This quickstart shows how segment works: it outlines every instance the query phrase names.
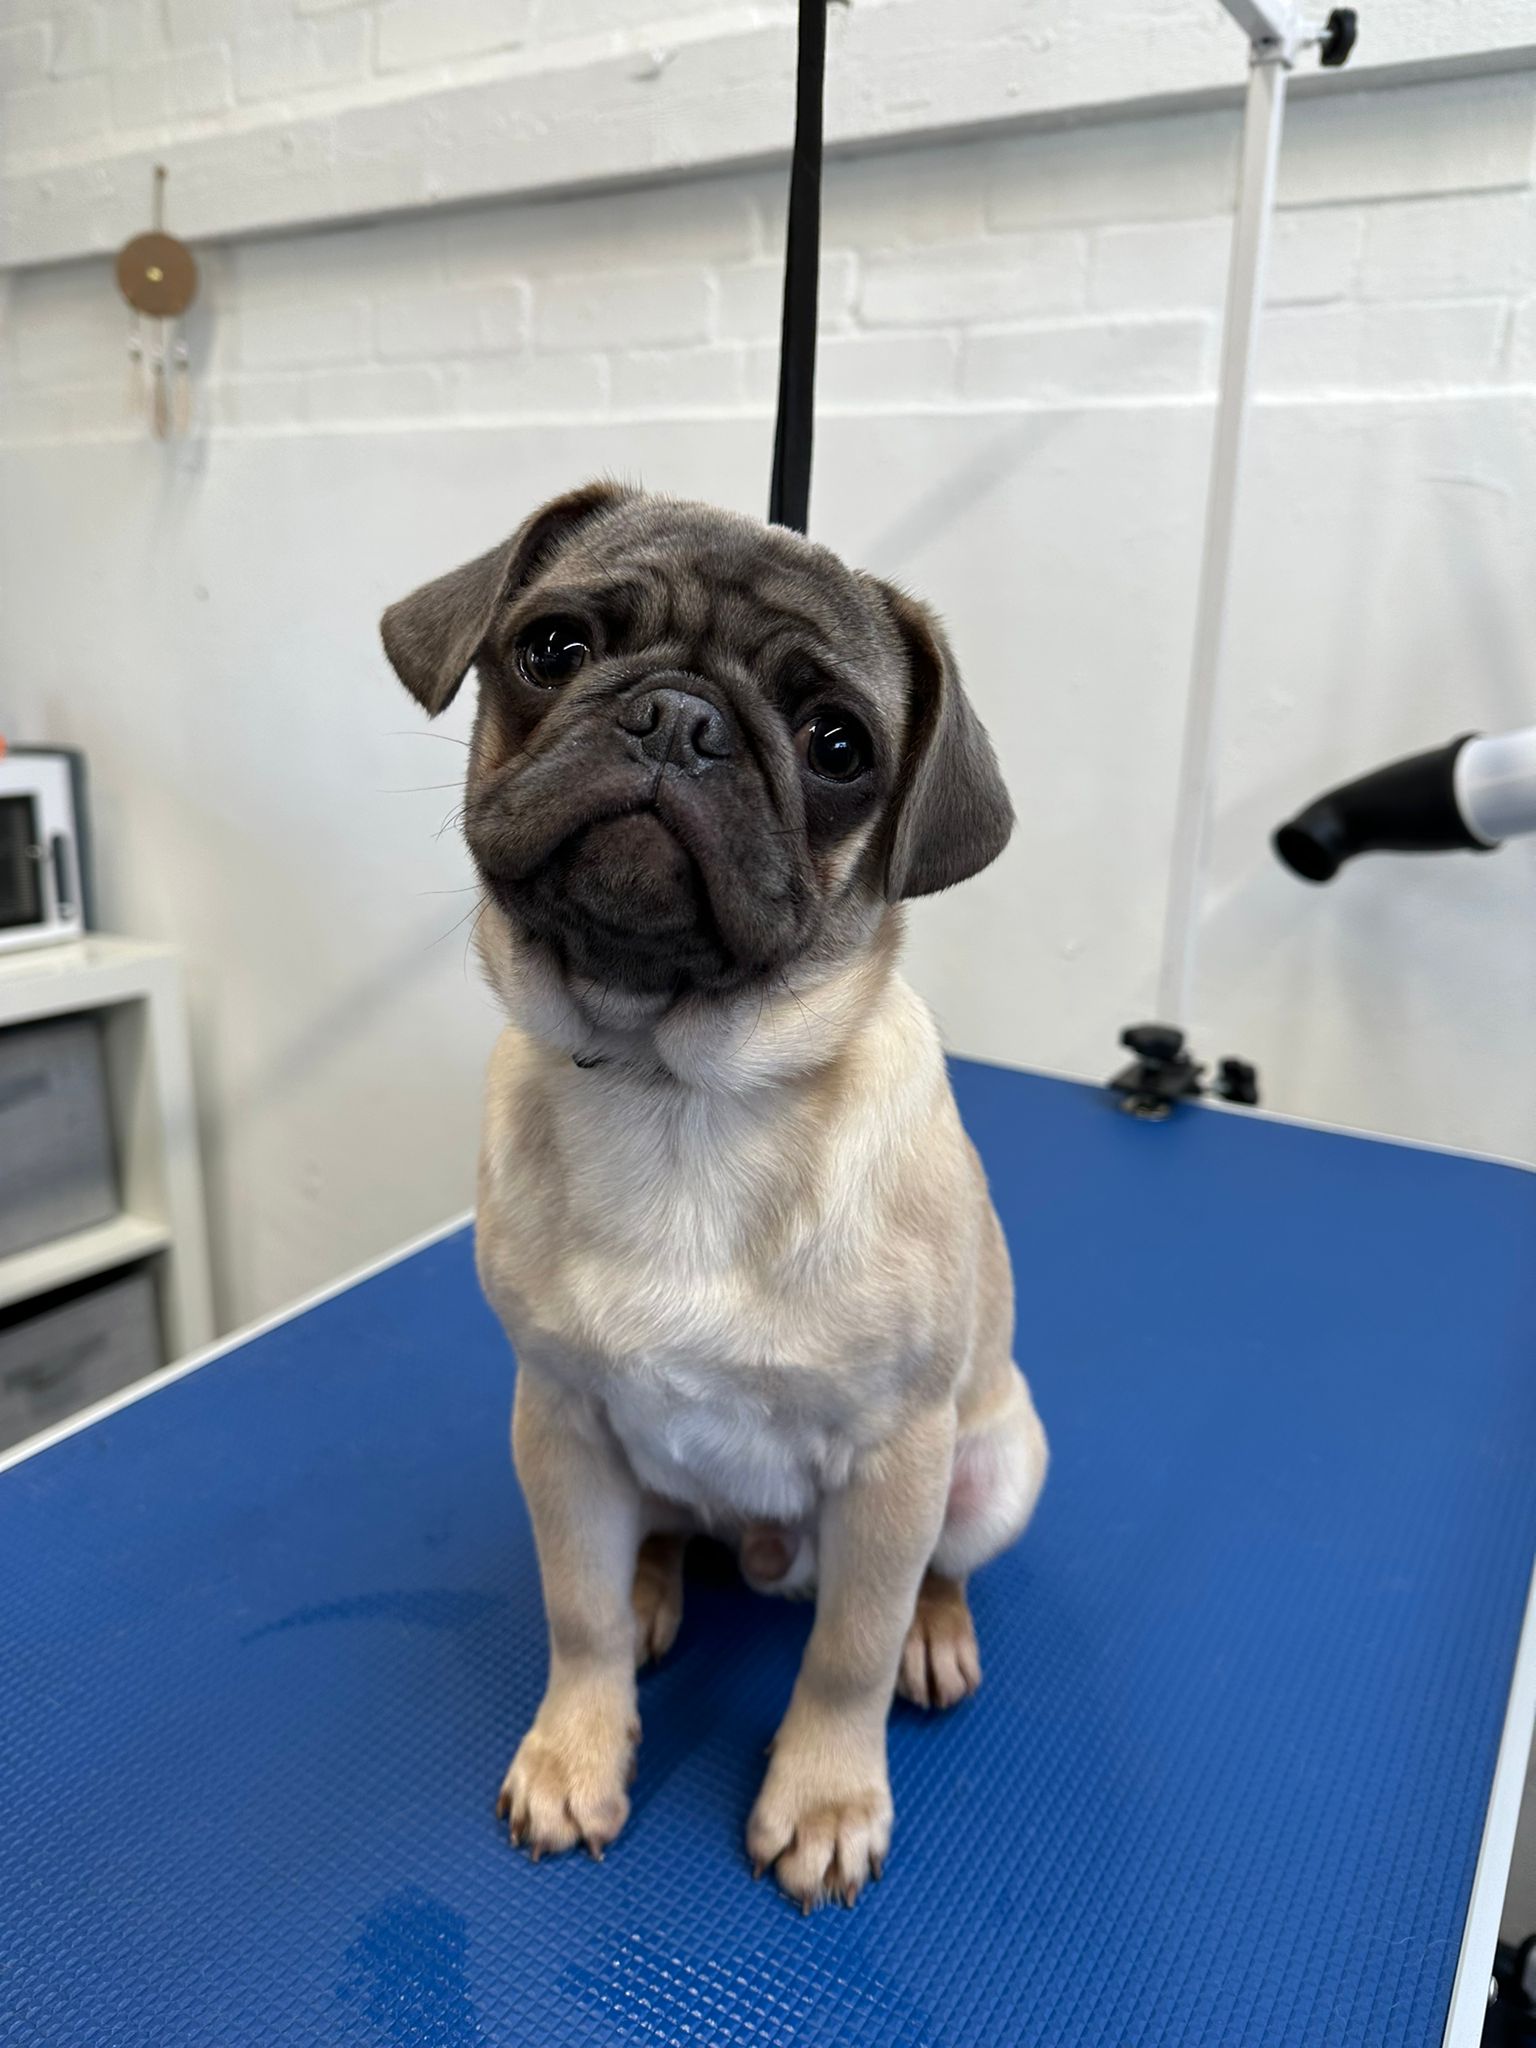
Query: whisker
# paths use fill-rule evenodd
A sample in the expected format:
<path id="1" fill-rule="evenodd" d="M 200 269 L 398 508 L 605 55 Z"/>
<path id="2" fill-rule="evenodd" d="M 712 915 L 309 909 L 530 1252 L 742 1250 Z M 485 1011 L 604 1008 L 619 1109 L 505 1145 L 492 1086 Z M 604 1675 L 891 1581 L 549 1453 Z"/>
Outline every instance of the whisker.
<path id="1" fill-rule="evenodd" d="M 789 981 L 786 973 L 782 968 L 777 976 L 784 988 L 798 1004 L 807 1020 L 812 1022 L 825 1023 L 824 1019 L 809 1007 L 799 993 Z"/>
<path id="2" fill-rule="evenodd" d="M 477 914 L 476 907 L 473 906 L 445 932 L 436 939 L 430 942 L 426 950 L 431 950 L 456 934 L 461 927 Z M 485 907 L 483 902 L 478 907 L 481 912 Z"/>
<path id="3" fill-rule="evenodd" d="M 738 1049 L 739 1052 L 744 1052 L 751 1043 L 761 1025 L 763 1013 L 766 1002 L 767 988 L 766 984 L 760 988 L 759 1007 L 751 1030 Z"/>
<path id="4" fill-rule="evenodd" d="M 478 910 L 475 914 L 475 920 L 466 939 L 461 964 L 461 971 L 467 980 L 469 951 L 477 939 L 479 923 L 489 905 L 489 899 L 482 897 Z"/>

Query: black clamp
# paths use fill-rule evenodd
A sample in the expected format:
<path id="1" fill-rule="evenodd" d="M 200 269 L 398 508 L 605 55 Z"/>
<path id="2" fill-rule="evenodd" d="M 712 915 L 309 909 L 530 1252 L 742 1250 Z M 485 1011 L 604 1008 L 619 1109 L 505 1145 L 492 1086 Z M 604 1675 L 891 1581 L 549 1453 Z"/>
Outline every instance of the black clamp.
<path id="1" fill-rule="evenodd" d="M 1329 14 L 1319 48 L 1319 62 L 1323 68 L 1340 68 L 1346 64 L 1355 47 L 1358 37 L 1358 18 L 1356 10 L 1349 8 L 1336 8 Z"/>
<path id="2" fill-rule="evenodd" d="M 1145 1121 L 1164 1121 L 1181 1100 L 1198 1099 L 1207 1092 L 1233 1104 L 1256 1106 L 1259 1101 L 1258 1075 L 1252 1064 L 1233 1058 L 1220 1060 L 1214 1084 L 1207 1091 L 1204 1067 L 1188 1052 L 1183 1032 L 1174 1027 L 1152 1023 L 1129 1027 L 1121 1033 L 1120 1043 L 1135 1055 L 1133 1061 L 1107 1083 L 1124 1111 Z"/>

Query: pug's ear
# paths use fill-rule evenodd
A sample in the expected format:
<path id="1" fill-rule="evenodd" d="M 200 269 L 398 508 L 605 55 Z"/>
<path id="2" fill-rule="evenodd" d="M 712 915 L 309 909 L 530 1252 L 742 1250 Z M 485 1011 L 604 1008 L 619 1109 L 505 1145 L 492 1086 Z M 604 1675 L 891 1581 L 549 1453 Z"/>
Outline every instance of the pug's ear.
<path id="1" fill-rule="evenodd" d="M 879 586 L 903 642 L 909 669 L 909 724 L 903 762 L 890 814 L 884 883 L 887 899 L 893 902 L 941 891 L 983 870 L 1004 850 L 1015 816 L 989 738 L 963 690 L 954 658 L 937 617 L 926 607 L 889 585 Z"/>
<path id="2" fill-rule="evenodd" d="M 398 677 L 434 718 L 451 702 L 481 646 L 506 595 L 529 580 L 583 525 L 633 494 L 621 485 L 599 480 L 558 497 L 537 510 L 511 538 L 481 556 L 431 581 L 385 610 L 380 624 L 384 649 Z"/>

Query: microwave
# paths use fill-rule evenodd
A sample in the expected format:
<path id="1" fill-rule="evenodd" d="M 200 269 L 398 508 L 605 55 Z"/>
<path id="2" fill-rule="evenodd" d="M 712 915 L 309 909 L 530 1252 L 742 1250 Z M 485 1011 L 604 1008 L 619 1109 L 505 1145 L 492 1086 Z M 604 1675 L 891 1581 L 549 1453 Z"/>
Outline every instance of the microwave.
<path id="1" fill-rule="evenodd" d="M 0 749 L 0 953 L 23 947 L 80 938 L 90 925 L 88 846 L 83 756 L 73 750 L 14 747 Z"/>

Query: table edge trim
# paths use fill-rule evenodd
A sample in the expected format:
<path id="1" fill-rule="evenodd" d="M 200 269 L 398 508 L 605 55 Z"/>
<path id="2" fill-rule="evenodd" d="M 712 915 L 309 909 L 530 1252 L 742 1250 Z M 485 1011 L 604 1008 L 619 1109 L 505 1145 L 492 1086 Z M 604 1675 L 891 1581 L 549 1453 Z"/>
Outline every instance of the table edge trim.
<path id="1" fill-rule="evenodd" d="M 1441 2048 L 1479 2048 L 1488 2006 L 1488 1994 L 1536 1722 L 1536 1573 L 1533 1569 L 1511 1678 L 1505 1714 Z"/>

